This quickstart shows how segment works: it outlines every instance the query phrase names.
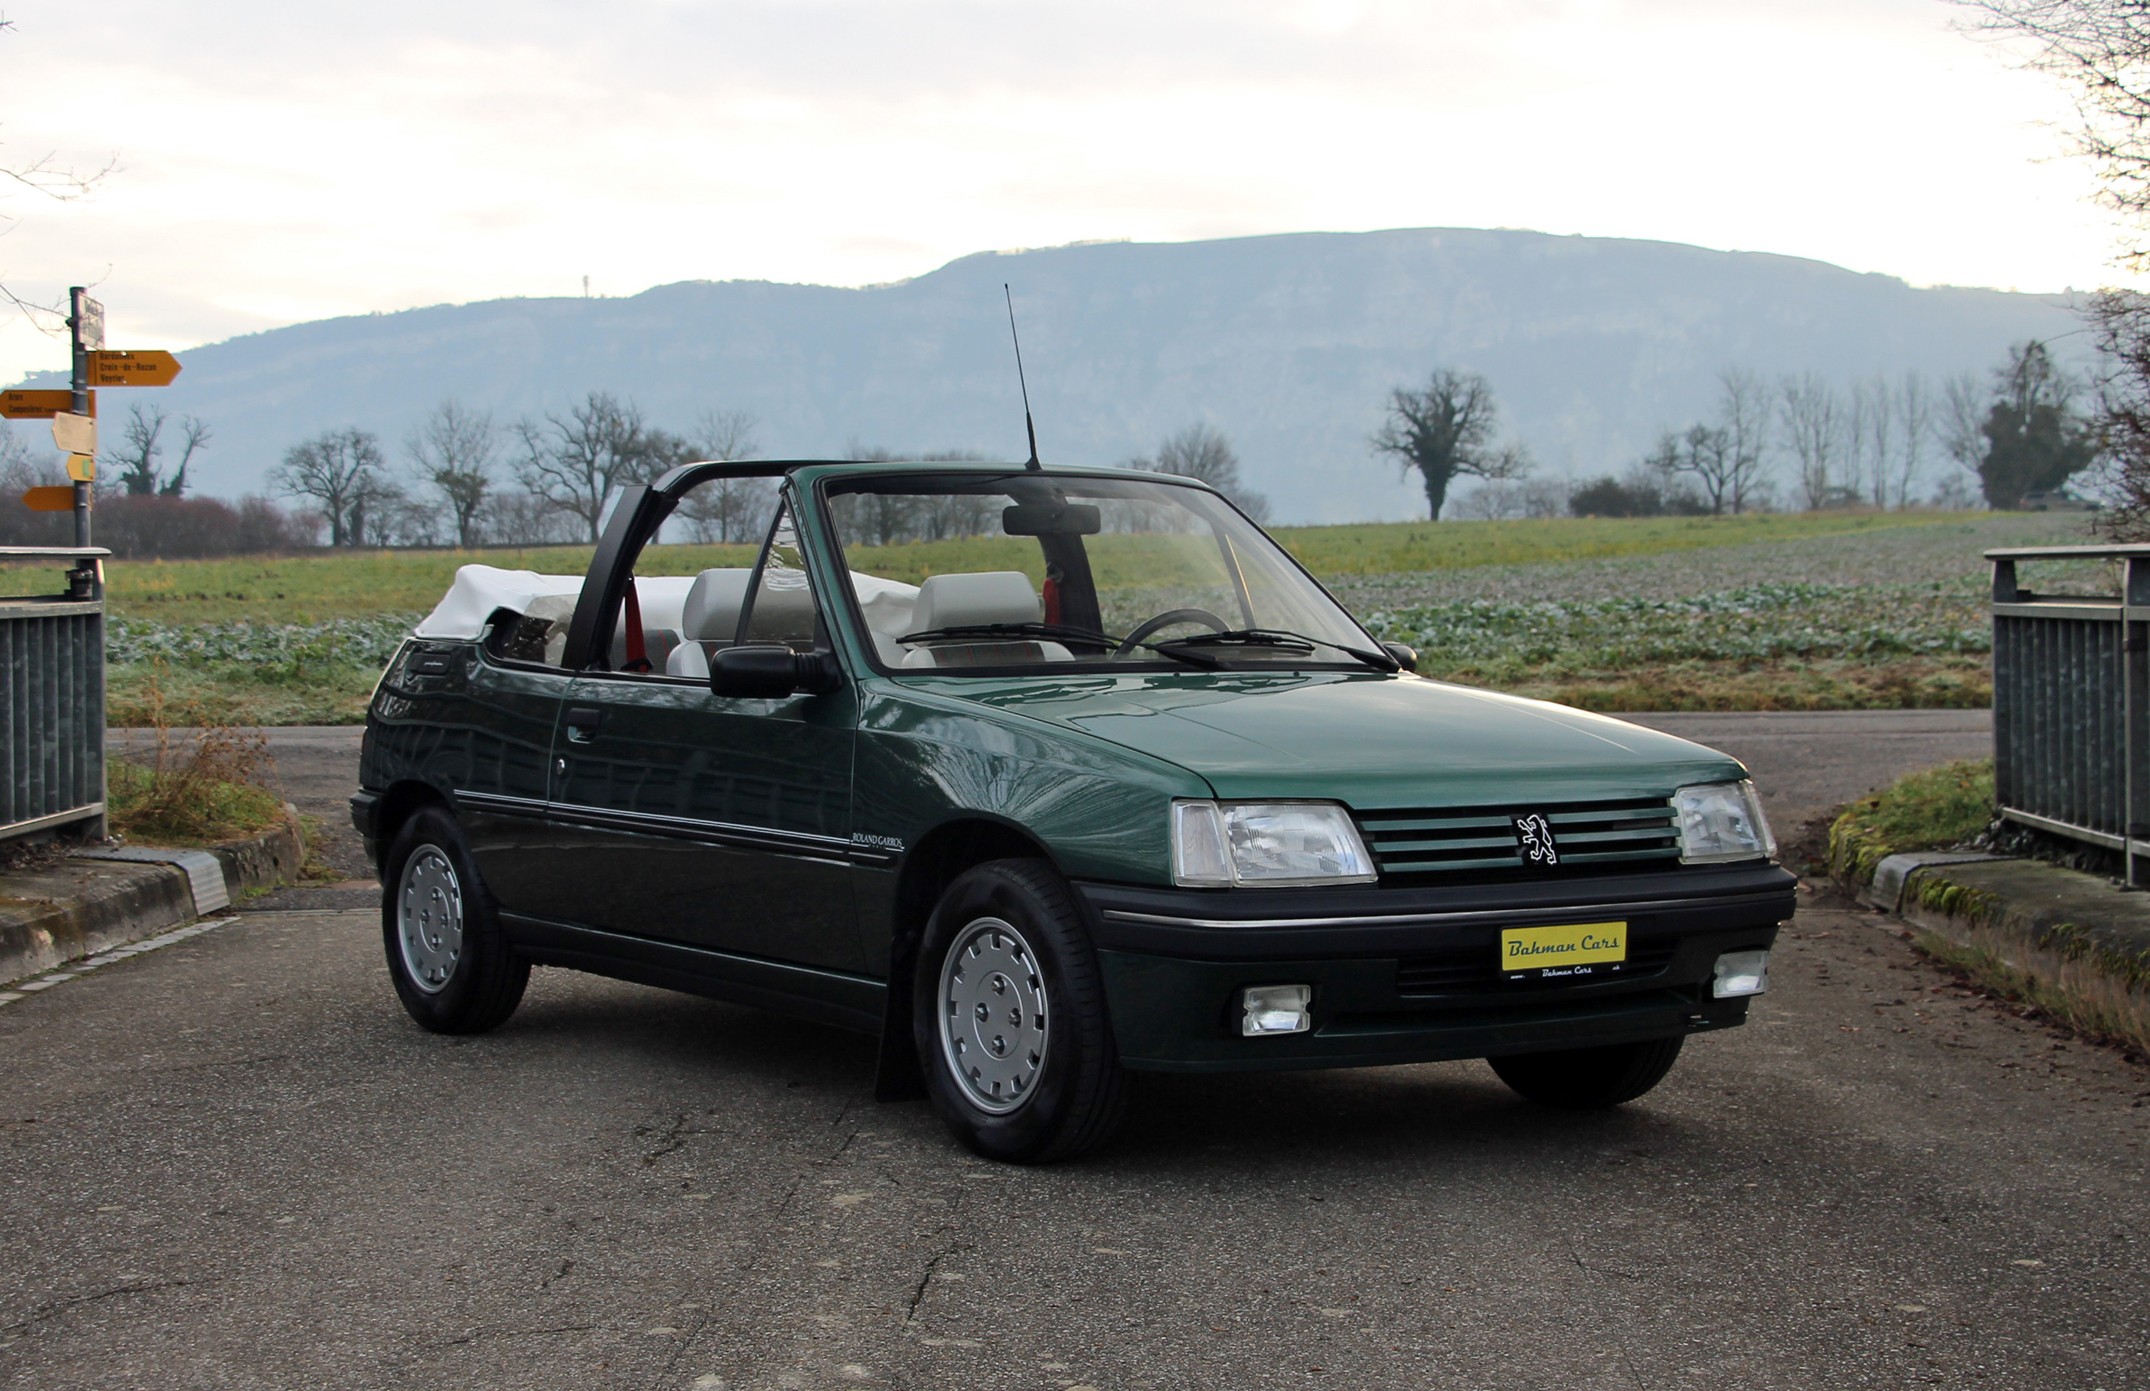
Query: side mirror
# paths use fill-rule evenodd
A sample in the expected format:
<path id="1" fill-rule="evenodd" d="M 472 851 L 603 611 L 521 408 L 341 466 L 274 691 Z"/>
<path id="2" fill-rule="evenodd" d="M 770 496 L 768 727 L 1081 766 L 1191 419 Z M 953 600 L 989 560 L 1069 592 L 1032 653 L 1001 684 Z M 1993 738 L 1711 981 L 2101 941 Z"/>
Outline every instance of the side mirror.
<path id="1" fill-rule="evenodd" d="M 1418 668 L 1418 657 L 1415 649 L 1402 643 L 1383 641 L 1381 645 L 1384 651 L 1399 664 L 1404 671 L 1416 672 Z"/>
<path id="2" fill-rule="evenodd" d="M 821 694 L 837 689 L 842 679 L 833 653 L 822 651 L 800 654 L 785 646 L 756 644 L 719 649 L 710 661 L 710 689 L 718 696 L 755 699 L 781 699 L 797 693 Z"/>

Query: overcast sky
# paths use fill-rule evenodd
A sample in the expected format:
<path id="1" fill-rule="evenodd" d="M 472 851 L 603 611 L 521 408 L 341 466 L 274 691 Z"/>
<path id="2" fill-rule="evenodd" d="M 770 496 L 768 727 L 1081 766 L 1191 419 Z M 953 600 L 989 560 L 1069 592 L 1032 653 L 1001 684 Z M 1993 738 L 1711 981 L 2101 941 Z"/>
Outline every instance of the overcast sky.
<path id="1" fill-rule="evenodd" d="M 1430 226 L 1513 227 L 1798 254 L 1913 281 L 2045 290 L 2111 281 L 2112 224 L 2089 201 L 2089 169 L 2065 152 L 2071 107 L 2053 80 L 2018 70 L 2009 51 L 1957 31 L 1965 13 L 1939 0 L 1250 0 L 472 0 L 326 5 L 214 0 L 11 0 L 0 45 L 0 163 L 15 167 L 51 151 L 80 168 L 118 164 L 91 196 L 62 206 L 16 191 L 0 196 L 0 284 L 33 299 L 85 282 L 107 306 L 112 347 L 180 347 L 305 319 L 508 295 L 624 295 L 681 279 L 767 279 L 853 285 L 907 278 L 975 250 L 1101 239 L 1182 240 L 1275 232 Z M 0 328 L 0 382 L 65 363 L 63 350 L 16 319 Z"/>

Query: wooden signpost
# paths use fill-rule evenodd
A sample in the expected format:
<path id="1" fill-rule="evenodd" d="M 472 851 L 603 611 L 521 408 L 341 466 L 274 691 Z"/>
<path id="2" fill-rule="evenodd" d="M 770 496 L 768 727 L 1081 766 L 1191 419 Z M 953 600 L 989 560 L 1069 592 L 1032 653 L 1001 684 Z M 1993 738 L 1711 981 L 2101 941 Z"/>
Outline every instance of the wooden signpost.
<path id="1" fill-rule="evenodd" d="M 153 387 L 169 385 L 182 369 L 178 359 L 168 352 L 157 350 L 116 351 L 112 350 L 97 350 L 87 353 L 89 384 L 93 387 Z"/>
<path id="2" fill-rule="evenodd" d="M 0 392 L 0 417 L 18 419 L 48 419 L 62 413 L 73 413 L 73 393 L 65 389 L 9 389 Z M 88 415 L 95 417 L 95 393 L 92 392 Z"/>
<path id="3" fill-rule="evenodd" d="M 38 511 L 75 511 L 75 546 L 90 546 L 90 512 L 97 446 L 95 388 L 159 387 L 171 384 L 182 368 L 176 356 L 163 350 L 112 350 L 105 347 L 103 306 L 88 296 L 83 286 L 70 289 L 71 384 L 68 390 L 11 389 L 0 392 L 0 418 L 51 420 L 54 443 L 66 456 L 66 470 L 73 486 L 32 488 L 22 496 L 23 505 Z"/>

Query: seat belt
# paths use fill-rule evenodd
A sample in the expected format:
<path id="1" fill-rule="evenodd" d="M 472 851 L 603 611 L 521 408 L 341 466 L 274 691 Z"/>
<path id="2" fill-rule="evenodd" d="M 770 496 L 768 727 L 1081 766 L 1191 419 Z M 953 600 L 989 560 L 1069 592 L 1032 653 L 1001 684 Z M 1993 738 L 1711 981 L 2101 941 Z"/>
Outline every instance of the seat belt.
<path id="1" fill-rule="evenodd" d="M 624 672 L 649 673 L 653 668 L 647 656 L 646 640 L 634 577 L 629 576 L 624 595 L 623 619 L 626 624 Z"/>

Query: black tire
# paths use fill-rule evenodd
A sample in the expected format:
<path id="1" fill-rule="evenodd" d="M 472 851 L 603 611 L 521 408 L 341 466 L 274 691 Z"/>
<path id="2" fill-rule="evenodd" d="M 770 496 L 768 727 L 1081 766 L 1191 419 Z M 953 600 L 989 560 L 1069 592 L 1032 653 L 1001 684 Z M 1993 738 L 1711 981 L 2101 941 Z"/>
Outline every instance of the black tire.
<path id="1" fill-rule="evenodd" d="M 467 843 L 452 817 L 441 807 L 427 807 L 416 812 L 400 827 L 383 862 L 382 927 L 387 964 L 398 997 L 411 1018 L 430 1031 L 454 1034 L 479 1033 L 497 1027 L 515 1011 L 526 988 L 531 966 L 504 937 L 492 901 L 471 860 Z M 454 917 L 453 925 L 443 919 L 443 909 Z M 411 927 L 412 938 L 406 943 L 404 926 Z"/>
<path id="2" fill-rule="evenodd" d="M 992 861 L 965 872 L 946 889 L 928 922 L 915 969 L 914 1041 L 931 1101 L 958 1138 L 979 1155 L 1005 1161 L 1037 1164 L 1073 1157 L 1106 1142 L 1122 1118 L 1123 1084 L 1094 950 L 1069 890 L 1050 867 L 1037 860 Z"/>
<path id="3" fill-rule="evenodd" d="M 1491 1068 L 1510 1088 L 1533 1103 L 1568 1110 L 1604 1109 L 1626 1103 L 1650 1091 L 1667 1075 L 1680 1054 L 1684 1037 L 1671 1038 L 1591 1048 L 1488 1058 Z"/>

